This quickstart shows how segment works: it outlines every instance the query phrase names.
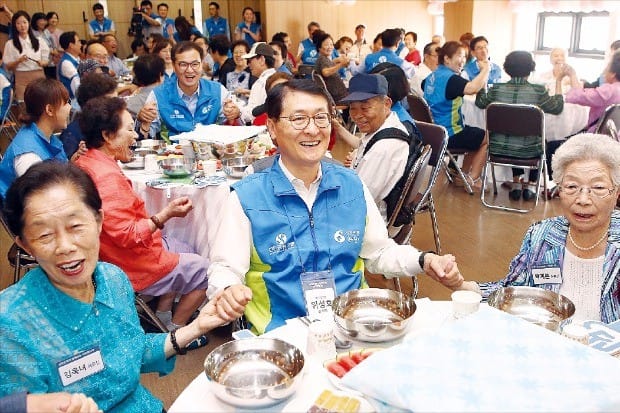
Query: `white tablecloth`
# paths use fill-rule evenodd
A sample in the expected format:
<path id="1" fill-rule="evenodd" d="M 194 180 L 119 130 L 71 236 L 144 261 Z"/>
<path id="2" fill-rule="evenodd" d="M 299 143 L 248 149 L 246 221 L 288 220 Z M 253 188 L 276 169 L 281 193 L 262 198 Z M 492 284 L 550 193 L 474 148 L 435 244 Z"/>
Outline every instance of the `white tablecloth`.
<path id="1" fill-rule="evenodd" d="M 147 186 L 146 181 L 165 177 L 159 173 L 148 173 L 143 170 L 136 170 L 122 169 L 126 176 L 132 181 L 133 187 L 137 194 L 144 199 L 146 209 L 149 214 L 159 213 L 172 199 L 187 195 L 192 201 L 193 209 L 185 218 L 173 218 L 166 223 L 163 233 L 190 244 L 201 255 L 208 258 L 210 249 L 215 238 L 220 221 L 219 215 L 229 194 L 231 180 L 218 186 L 209 186 L 202 188 L 187 184 L 177 186 L 166 189 L 157 189 Z"/>
<path id="2" fill-rule="evenodd" d="M 545 132 L 547 141 L 553 141 L 563 139 L 578 132 L 586 127 L 589 114 L 589 107 L 568 103 L 564 103 L 564 107 L 563 112 L 557 115 L 545 114 Z M 475 104 L 475 96 L 465 95 L 462 110 L 465 124 L 483 129 L 485 129 L 486 115 L 485 110 L 478 108 Z"/>
<path id="3" fill-rule="evenodd" d="M 391 347 L 390 352 L 385 352 L 386 357 L 402 343 L 406 346 L 430 343 L 424 353 L 411 354 L 412 360 L 421 359 L 431 367 L 437 366 L 434 377 L 451 377 L 451 369 L 459 370 L 458 362 L 451 364 L 444 361 L 451 359 L 466 359 L 473 355 L 463 351 L 465 345 L 474 348 L 474 343 L 484 350 L 493 351 L 494 345 L 501 342 L 507 346 L 503 351 L 510 354 L 505 360 L 498 354 L 489 355 L 493 361 L 492 370 L 502 377 L 503 383 L 523 388 L 531 384 L 538 386 L 553 384 L 544 382 L 547 371 L 523 371 L 520 366 L 532 361 L 525 348 L 541 349 L 537 355 L 543 353 L 548 341 L 550 351 L 544 355 L 547 365 L 575 357 L 574 364 L 584 369 L 578 371 L 571 368 L 572 363 L 564 367 L 565 380 L 579 377 L 580 390 L 591 393 L 592 399 L 587 399 L 579 406 L 605 406 L 615 412 L 620 408 L 620 361 L 611 356 L 561 337 L 557 334 L 502 313 L 484 304 L 473 319 L 454 320 L 451 314 L 451 301 L 416 300 L 418 307 L 410 322 L 407 333 L 402 339 L 383 344 L 354 342 L 354 348 Z M 300 389 L 289 399 L 274 406 L 254 411 L 275 412 L 307 411 L 323 389 L 336 390 L 323 366 L 310 363 L 306 366 Z M 210 392 L 205 374 L 201 372 L 180 395 L 169 409 L 170 413 L 215 411 L 226 412 L 241 410 L 219 400 Z M 305 352 L 307 336 L 306 327 L 296 319 L 264 335 L 282 339 L 293 344 Z M 437 385 L 432 392 L 427 390 L 419 399 L 425 407 L 422 411 L 437 410 L 423 403 L 433 398 L 442 397 L 441 407 L 458 405 L 456 411 L 462 410 L 467 405 L 458 403 L 462 394 L 455 390 L 444 391 L 451 381 L 447 379 L 443 385 Z M 614 395 L 607 394 L 601 405 L 601 389 L 591 388 L 610 374 L 619 378 L 605 385 L 619 389 Z M 380 367 L 372 366 L 374 381 L 379 377 L 401 376 L 407 372 L 390 370 L 387 363 Z M 487 388 L 479 386 L 472 394 L 468 394 L 468 403 L 477 397 L 482 397 L 488 409 L 492 396 L 486 397 Z M 364 400 L 366 407 L 369 401 L 373 411 L 395 411 L 391 405 L 387 408 L 376 400 Z M 555 410 L 533 400 L 527 404 L 529 411 L 546 411 Z M 470 379 L 488 383 L 488 377 L 482 377 L 477 369 L 472 369 Z M 582 362 L 588 358 L 594 360 L 592 370 Z M 502 410 L 503 403 L 497 403 L 489 411 Z M 403 381 L 404 392 L 411 393 L 411 387 Z M 514 402 L 506 405 L 527 406 Z M 529 387 L 533 395 L 539 390 Z M 486 335 L 495 333 L 492 340 Z M 559 403 L 563 407 L 566 412 L 566 403 Z M 435 336 L 440 342 L 432 343 Z M 506 322 L 506 317 L 513 319 Z"/>

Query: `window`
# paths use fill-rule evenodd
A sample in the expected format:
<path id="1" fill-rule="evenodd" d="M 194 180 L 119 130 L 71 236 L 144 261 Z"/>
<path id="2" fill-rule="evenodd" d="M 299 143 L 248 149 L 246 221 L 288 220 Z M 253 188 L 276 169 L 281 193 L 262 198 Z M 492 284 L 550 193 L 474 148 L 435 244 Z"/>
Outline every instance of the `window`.
<path id="1" fill-rule="evenodd" d="M 583 56 L 602 59 L 608 46 L 603 39 L 607 39 L 610 28 L 609 12 L 593 12 L 589 13 L 573 12 L 550 13 L 546 12 L 538 14 L 538 25 L 536 51 L 549 51 L 553 48 L 560 47 L 568 51 L 569 56 Z"/>

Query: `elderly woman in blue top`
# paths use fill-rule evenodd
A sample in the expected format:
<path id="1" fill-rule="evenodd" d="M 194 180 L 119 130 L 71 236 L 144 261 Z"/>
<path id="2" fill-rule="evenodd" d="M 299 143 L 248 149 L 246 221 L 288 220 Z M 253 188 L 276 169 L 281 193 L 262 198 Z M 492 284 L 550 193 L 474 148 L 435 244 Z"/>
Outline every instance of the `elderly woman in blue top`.
<path id="1" fill-rule="evenodd" d="M 15 234 L 18 245 L 35 257 L 40 267 L 30 271 L 21 281 L 3 291 L 0 299 L 0 397 L 16 392 L 27 391 L 34 393 L 63 392 L 88 394 L 104 412 L 162 412 L 162 403 L 140 384 L 140 374 L 146 372 L 168 373 L 174 368 L 175 354 L 184 354 L 186 345 L 192 340 L 230 319 L 221 319 L 215 312 L 216 298 L 205 306 L 194 321 L 172 333 L 146 334 L 140 326 L 134 303 L 134 291 L 126 275 L 116 266 L 98 261 L 99 241 L 103 218 L 102 203 L 94 184 L 87 174 L 74 165 L 55 162 L 42 162 L 33 166 L 11 186 L 7 194 L 4 211 L 11 230 Z"/>
<path id="2" fill-rule="evenodd" d="M 519 252 L 510 264 L 508 275 L 502 281 L 478 284 L 483 297 L 487 296 L 499 287 L 524 285 L 538 287 L 560 293 L 574 302 L 576 309 L 574 320 L 598 320 L 608 323 L 620 319 L 620 212 L 613 210 L 619 195 L 620 173 L 620 144 L 606 135 L 580 134 L 571 138 L 557 150 L 552 159 L 554 180 L 559 183 L 561 204 L 564 215 L 544 220 L 533 225 L 528 229 Z M 461 288 L 477 290 L 478 285 L 472 282 L 464 282 Z"/>
<path id="3" fill-rule="evenodd" d="M 463 281 L 453 256 L 421 253 L 410 245 L 398 245 L 388 237 L 386 226 L 370 193 L 354 171 L 322 160 L 329 144 L 333 109 L 324 90 L 310 79 L 293 80 L 273 88 L 268 93 L 266 103 L 268 117 L 267 127 L 280 152 L 272 166 L 249 176 L 234 185 L 223 211 L 218 240 L 212 251 L 212 263 L 209 269 L 209 296 L 223 292 L 222 299 L 218 301 L 217 309 L 222 318 L 236 317 L 244 313 L 254 331 L 261 334 L 284 324 L 287 319 L 307 314 L 311 318 L 332 318 L 330 302 L 340 293 L 368 286 L 363 276 L 365 264 L 371 272 L 383 274 L 387 277 L 410 276 L 423 272 L 446 285 L 458 288 Z"/>
<path id="4" fill-rule="evenodd" d="M 63 162 L 68 161 L 61 142 L 53 133 L 66 129 L 71 107 L 69 103 L 69 95 L 67 89 L 57 80 L 42 78 L 33 81 L 27 86 L 24 94 L 25 112 L 22 116 L 23 125 L 9 145 L 0 164 L 0 198 L 3 198 L 12 182 L 34 164 L 47 159 L 53 159 Z"/>

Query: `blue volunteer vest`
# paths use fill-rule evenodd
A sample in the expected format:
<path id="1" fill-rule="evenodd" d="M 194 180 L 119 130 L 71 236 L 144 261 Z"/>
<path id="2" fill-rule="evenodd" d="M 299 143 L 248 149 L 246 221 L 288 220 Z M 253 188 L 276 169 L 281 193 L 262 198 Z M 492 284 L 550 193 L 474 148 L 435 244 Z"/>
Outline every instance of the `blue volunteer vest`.
<path id="1" fill-rule="evenodd" d="M 14 168 L 14 161 L 16 157 L 26 153 L 34 153 L 43 160 L 52 159 L 66 163 L 68 160 L 63 149 L 61 141 L 53 134 L 48 142 L 41 131 L 34 122 L 22 127 L 11 142 L 0 164 L 0 194 L 3 199 L 9 187 L 17 177 Z"/>
<path id="2" fill-rule="evenodd" d="M 251 224 L 253 241 L 249 270 L 245 278 L 245 284 L 253 291 L 253 298 L 246 307 L 245 316 L 259 334 L 285 324 L 285 320 L 306 314 L 305 302 L 300 279 L 301 272 L 326 270 L 331 267 L 335 280 L 337 295 L 356 288 L 367 287 L 363 274 L 363 261 L 359 256 L 365 231 L 366 219 L 366 205 L 362 184 L 354 171 L 326 162 L 321 162 L 323 176 L 311 212 L 280 168 L 278 155 L 271 167 L 247 177 L 232 186 L 239 198 L 242 207 Z"/>
<path id="3" fill-rule="evenodd" d="M 371 70 L 376 66 L 381 63 L 389 62 L 401 67 L 404 60 L 398 56 L 395 52 L 388 48 L 384 48 L 379 51 L 368 55 L 367 55 L 365 59 L 365 69 L 366 73 L 370 73 Z"/>
<path id="4" fill-rule="evenodd" d="M 228 24 L 226 19 L 222 17 L 218 17 L 217 19 L 211 17 L 206 19 L 204 23 L 205 31 L 208 35 L 209 39 L 211 39 L 216 35 L 228 35 Z"/>
<path id="5" fill-rule="evenodd" d="M 463 100 L 460 96 L 450 101 L 445 97 L 447 84 L 449 79 L 456 74 L 450 69 L 443 65 L 439 65 L 437 69 L 433 72 L 425 79 L 424 88 L 424 97 L 429 105 L 434 119 L 435 123 L 445 127 L 450 137 L 463 130 L 463 120 L 461 110 Z"/>
<path id="6" fill-rule="evenodd" d="M 207 125 L 216 123 L 222 106 L 221 97 L 221 83 L 211 81 L 204 79 L 200 79 L 198 103 L 197 104 L 195 113 L 193 116 L 185 104 L 179 96 L 176 82 L 172 78 L 153 90 L 157 100 L 157 104 L 161 120 L 166 126 L 171 136 L 184 132 L 188 132 L 193 130 L 197 124 L 202 124 Z"/>
<path id="7" fill-rule="evenodd" d="M 92 29 L 95 34 L 102 32 L 109 32 L 111 29 L 112 25 L 112 21 L 108 18 L 104 17 L 103 24 L 99 24 L 99 22 L 95 19 L 90 21 L 89 25 Z"/>
<path id="8" fill-rule="evenodd" d="M 301 58 L 303 64 L 315 65 L 318 56 L 318 52 L 314 44 L 311 39 L 307 38 L 301 42 L 304 47 Z"/>
<path id="9" fill-rule="evenodd" d="M 68 61 L 75 67 L 76 71 L 78 67 L 78 61 L 72 56 L 68 53 L 64 53 L 57 67 L 57 77 L 65 87 L 69 93 L 70 99 L 74 100 L 75 96 L 71 89 L 71 83 L 73 79 L 79 75 L 77 73 L 70 78 L 65 76 L 61 73 L 61 68 L 64 61 Z"/>
<path id="10" fill-rule="evenodd" d="M 502 73 L 500 68 L 497 64 L 490 62 L 490 71 L 488 80 L 487 84 L 492 84 L 500 82 Z M 469 80 L 473 80 L 481 72 L 476 62 L 476 60 L 472 60 L 465 65 L 463 70 L 467 73 Z"/>

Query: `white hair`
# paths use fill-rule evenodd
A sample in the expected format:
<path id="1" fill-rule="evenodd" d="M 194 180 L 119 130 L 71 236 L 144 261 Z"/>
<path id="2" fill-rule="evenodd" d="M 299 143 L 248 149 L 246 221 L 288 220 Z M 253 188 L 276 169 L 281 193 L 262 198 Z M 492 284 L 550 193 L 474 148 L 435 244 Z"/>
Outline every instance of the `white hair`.
<path id="1" fill-rule="evenodd" d="M 620 185 L 620 142 L 614 140 L 610 137 L 606 135 L 590 133 L 581 133 L 570 138 L 556 150 L 552 158 L 553 180 L 557 183 L 562 182 L 567 166 L 576 161 L 581 161 L 596 160 L 608 167 L 614 185 Z"/>

